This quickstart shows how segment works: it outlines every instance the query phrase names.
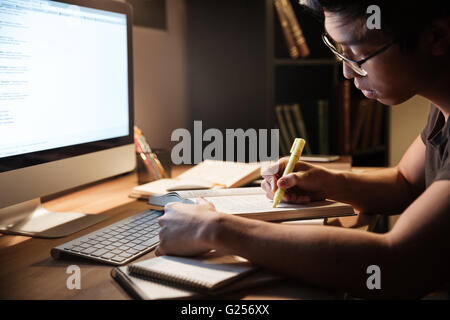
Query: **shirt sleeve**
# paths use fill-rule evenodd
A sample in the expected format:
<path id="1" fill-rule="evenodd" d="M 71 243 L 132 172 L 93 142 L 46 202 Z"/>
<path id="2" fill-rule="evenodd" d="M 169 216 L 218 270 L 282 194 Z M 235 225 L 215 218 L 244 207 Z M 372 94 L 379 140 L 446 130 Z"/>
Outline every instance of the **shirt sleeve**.
<path id="1" fill-rule="evenodd" d="M 436 176 L 435 180 L 433 181 L 444 180 L 450 180 L 450 166 L 447 162 L 447 165 L 440 169 Z"/>
<path id="2" fill-rule="evenodd" d="M 427 144 L 427 140 L 432 130 L 435 119 L 436 109 L 437 108 L 433 106 L 435 105 L 431 105 L 426 126 L 425 127 L 422 131 L 421 134 L 421 138 L 422 140 L 425 145 Z"/>
<path id="3" fill-rule="evenodd" d="M 450 150 L 450 139 L 447 143 L 443 154 L 444 162 L 443 166 L 439 169 L 436 175 L 435 181 L 440 180 L 450 180 L 450 154 L 449 156 Z"/>

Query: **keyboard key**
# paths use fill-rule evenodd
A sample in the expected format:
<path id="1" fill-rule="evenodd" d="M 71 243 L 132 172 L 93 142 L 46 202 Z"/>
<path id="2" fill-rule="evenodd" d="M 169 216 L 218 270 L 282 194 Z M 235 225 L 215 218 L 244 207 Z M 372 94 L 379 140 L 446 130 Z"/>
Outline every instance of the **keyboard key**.
<path id="1" fill-rule="evenodd" d="M 132 248 L 131 248 L 125 252 L 129 253 L 133 255 L 138 253 L 139 251 L 140 250 L 136 250 Z"/>
<path id="2" fill-rule="evenodd" d="M 107 250 L 113 250 L 117 247 L 113 245 L 109 245 L 104 248 Z"/>
<path id="3" fill-rule="evenodd" d="M 108 252 L 106 249 L 100 249 L 96 251 L 91 254 L 93 256 L 94 256 L 98 257 L 103 255 Z"/>
<path id="4" fill-rule="evenodd" d="M 154 237 L 142 243 L 141 242 L 141 246 L 150 246 L 158 242 L 159 242 L 159 236 L 155 236 L 157 237 Z"/>
<path id="5" fill-rule="evenodd" d="M 122 250 L 116 249 L 115 249 L 111 251 L 111 253 L 116 254 L 118 254 L 122 252 Z"/>
<path id="6" fill-rule="evenodd" d="M 115 256 L 115 254 L 108 252 L 104 254 L 100 257 L 107 259 L 110 259 Z"/>
<path id="7" fill-rule="evenodd" d="M 79 239 L 79 240 L 71 242 L 71 244 L 75 246 L 79 246 L 84 243 L 86 242 L 82 241 Z"/>
<path id="8" fill-rule="evenodd" d="M 128 258 L 132 256 L 132 254 L 125 252 L 123 252 L 118 255 L 121 257 Z"/>
<path id="9" fill-rule="evenodd" d="M 117 262 L 121 262 L 127 259 L 124 257 L 122 257 L 117 255 L 112 258 L 110 259 L 113 261 Z"/>
<path id="10" fill-rule="evenodd" d="M 81 251 L 81 253 L 86 254 L 90 254 L 96 251 L 98 249 L 91 247 L 86 249 L 85 249 Z"/>

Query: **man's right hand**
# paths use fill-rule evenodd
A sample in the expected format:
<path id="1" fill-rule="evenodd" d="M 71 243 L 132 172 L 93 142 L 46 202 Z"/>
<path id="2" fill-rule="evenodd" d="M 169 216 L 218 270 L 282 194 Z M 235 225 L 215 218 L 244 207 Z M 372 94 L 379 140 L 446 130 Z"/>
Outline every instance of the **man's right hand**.
<path id="1" fill-rule="evenodd" d="M 286 157 L 279 160 L 276 164 L 266 167 L 261 170 L 261 174 L 264 180 L 261 184 L 262 189 L 266 192 L 266 196 L 270 199 L 273 199 L 274 193 L 278 188 L 282 188 L 286 190 L 285 194 L 282 201 L 285 202 L 305 204 L 314 201 L 322 200 L 332 197 L 332 190 L 337 184 L 337 174 L 320 166 L 316 166 L 303 162 L 299 161 L 295 166 L 293 173 L 282 177 L 285 168 L 290 158 Z"/>

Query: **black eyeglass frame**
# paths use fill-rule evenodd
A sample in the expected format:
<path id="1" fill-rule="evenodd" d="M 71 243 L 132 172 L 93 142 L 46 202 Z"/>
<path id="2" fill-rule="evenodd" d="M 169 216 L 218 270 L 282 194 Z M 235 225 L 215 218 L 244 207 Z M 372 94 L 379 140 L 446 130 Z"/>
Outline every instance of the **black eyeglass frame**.
<path id="1" fill-rule="evenodd" d="M 340 53 L 333 45 L 329 39 L 329 36 L 325 31 L 322 35 L 322 39 L 326 46 L 339 58 L 351 64 L 354 64 L 366 74 L 361 74 L 358 72 L 360 75 L 365 76 L 367 75 L 367 72 L 363 69 L 362 65 L 370 59 L 380 54 L 385 51 L 393 45 L 396 41 L 394 40 L 368 56 L 362 60 L 356 61 L 349 58 Z"/>

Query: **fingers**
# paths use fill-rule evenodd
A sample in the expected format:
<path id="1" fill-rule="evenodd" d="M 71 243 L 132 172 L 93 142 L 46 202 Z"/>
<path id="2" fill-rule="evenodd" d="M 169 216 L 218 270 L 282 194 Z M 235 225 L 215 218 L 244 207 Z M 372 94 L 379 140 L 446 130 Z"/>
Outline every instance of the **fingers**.
<path id="1" fill-rule="evenodd" d="M 261 176 L 266 177 L 268 177 L 279 174 L 281 175 L 289 160 L 288 156 L 280 159 L 275 163 L 271 165 L 263 167 L 261 170 Z"/>
<path id="2" fill-rule="evenodd" d="M 160 256 L 165 255 L 164 251 L 162 250 L 160 245 L 158 245 L 155 250 L 155 252 L 154 252 L 156 256 Z"/>
<path id="3" fill-rule="evenodd" d="M 261 188 L 267 193 L 271 191 L 271 187 L 269 182 L 267 180 L 263 180 L 261 183 Z"/>
<path id="4" fill-rule="evenodd" d="M 261 170 L 261 176 L 264 178 L 272 176 L 276 176 L 281 177 L 285 168 L 286 168 L 287 164 L 289 160 L 289 157 L 284 157 L 280 159 L 275 164 L 264 167 Z M 314 167 L 312 165 L 302 161 L 299 161 L 295 164 L 294 171 L 305 171 L 310 169 Z"/>
<path id="5" fill-rule="evenodd" d="M 278 187 L 277 186 L 277 181 L 276 177 L 272 176 L 267 179 L 264 179 L 261 183 L 261 188 L 268 193 L 272 193 L 275 192 Z"/>
<path id="6" fill-rule="evenodd" d="M 272 200 L 273 198 L 274 192 L 273 192 L 271 187 L 268 181 L 264 180 L 263 180 L 261 184 L 261 188 L 266 192 L 266 197 Z"/>
<path id="7" fill-rule="evenodd" d="M 213 203 L 207 200 L 203 197 L 199 197 L 201 198 L 197 199 L 197 205 L 204 207 L 209 210 L 211 210 L 215 211 L 216 209 Z"/>
<path id="8" fill-rule="evenodd" d="M 299 182 L 300 182 L 299 175 L 295 174 L 296 173 L 291 173 L 291 174 L 281 177 L 278 181 L 278 187 L 285 189 L 291 188 L 295 186 L 298 186 Z"/>
<path id="9" fill-rule="evenodd" d="M 297 194 L 291 193 L 293 194 L 290 194 L 289 202 L 293 203 L 302 204 L 307 204 L 311 202 L 311 197 L 307 195 Z"/>

